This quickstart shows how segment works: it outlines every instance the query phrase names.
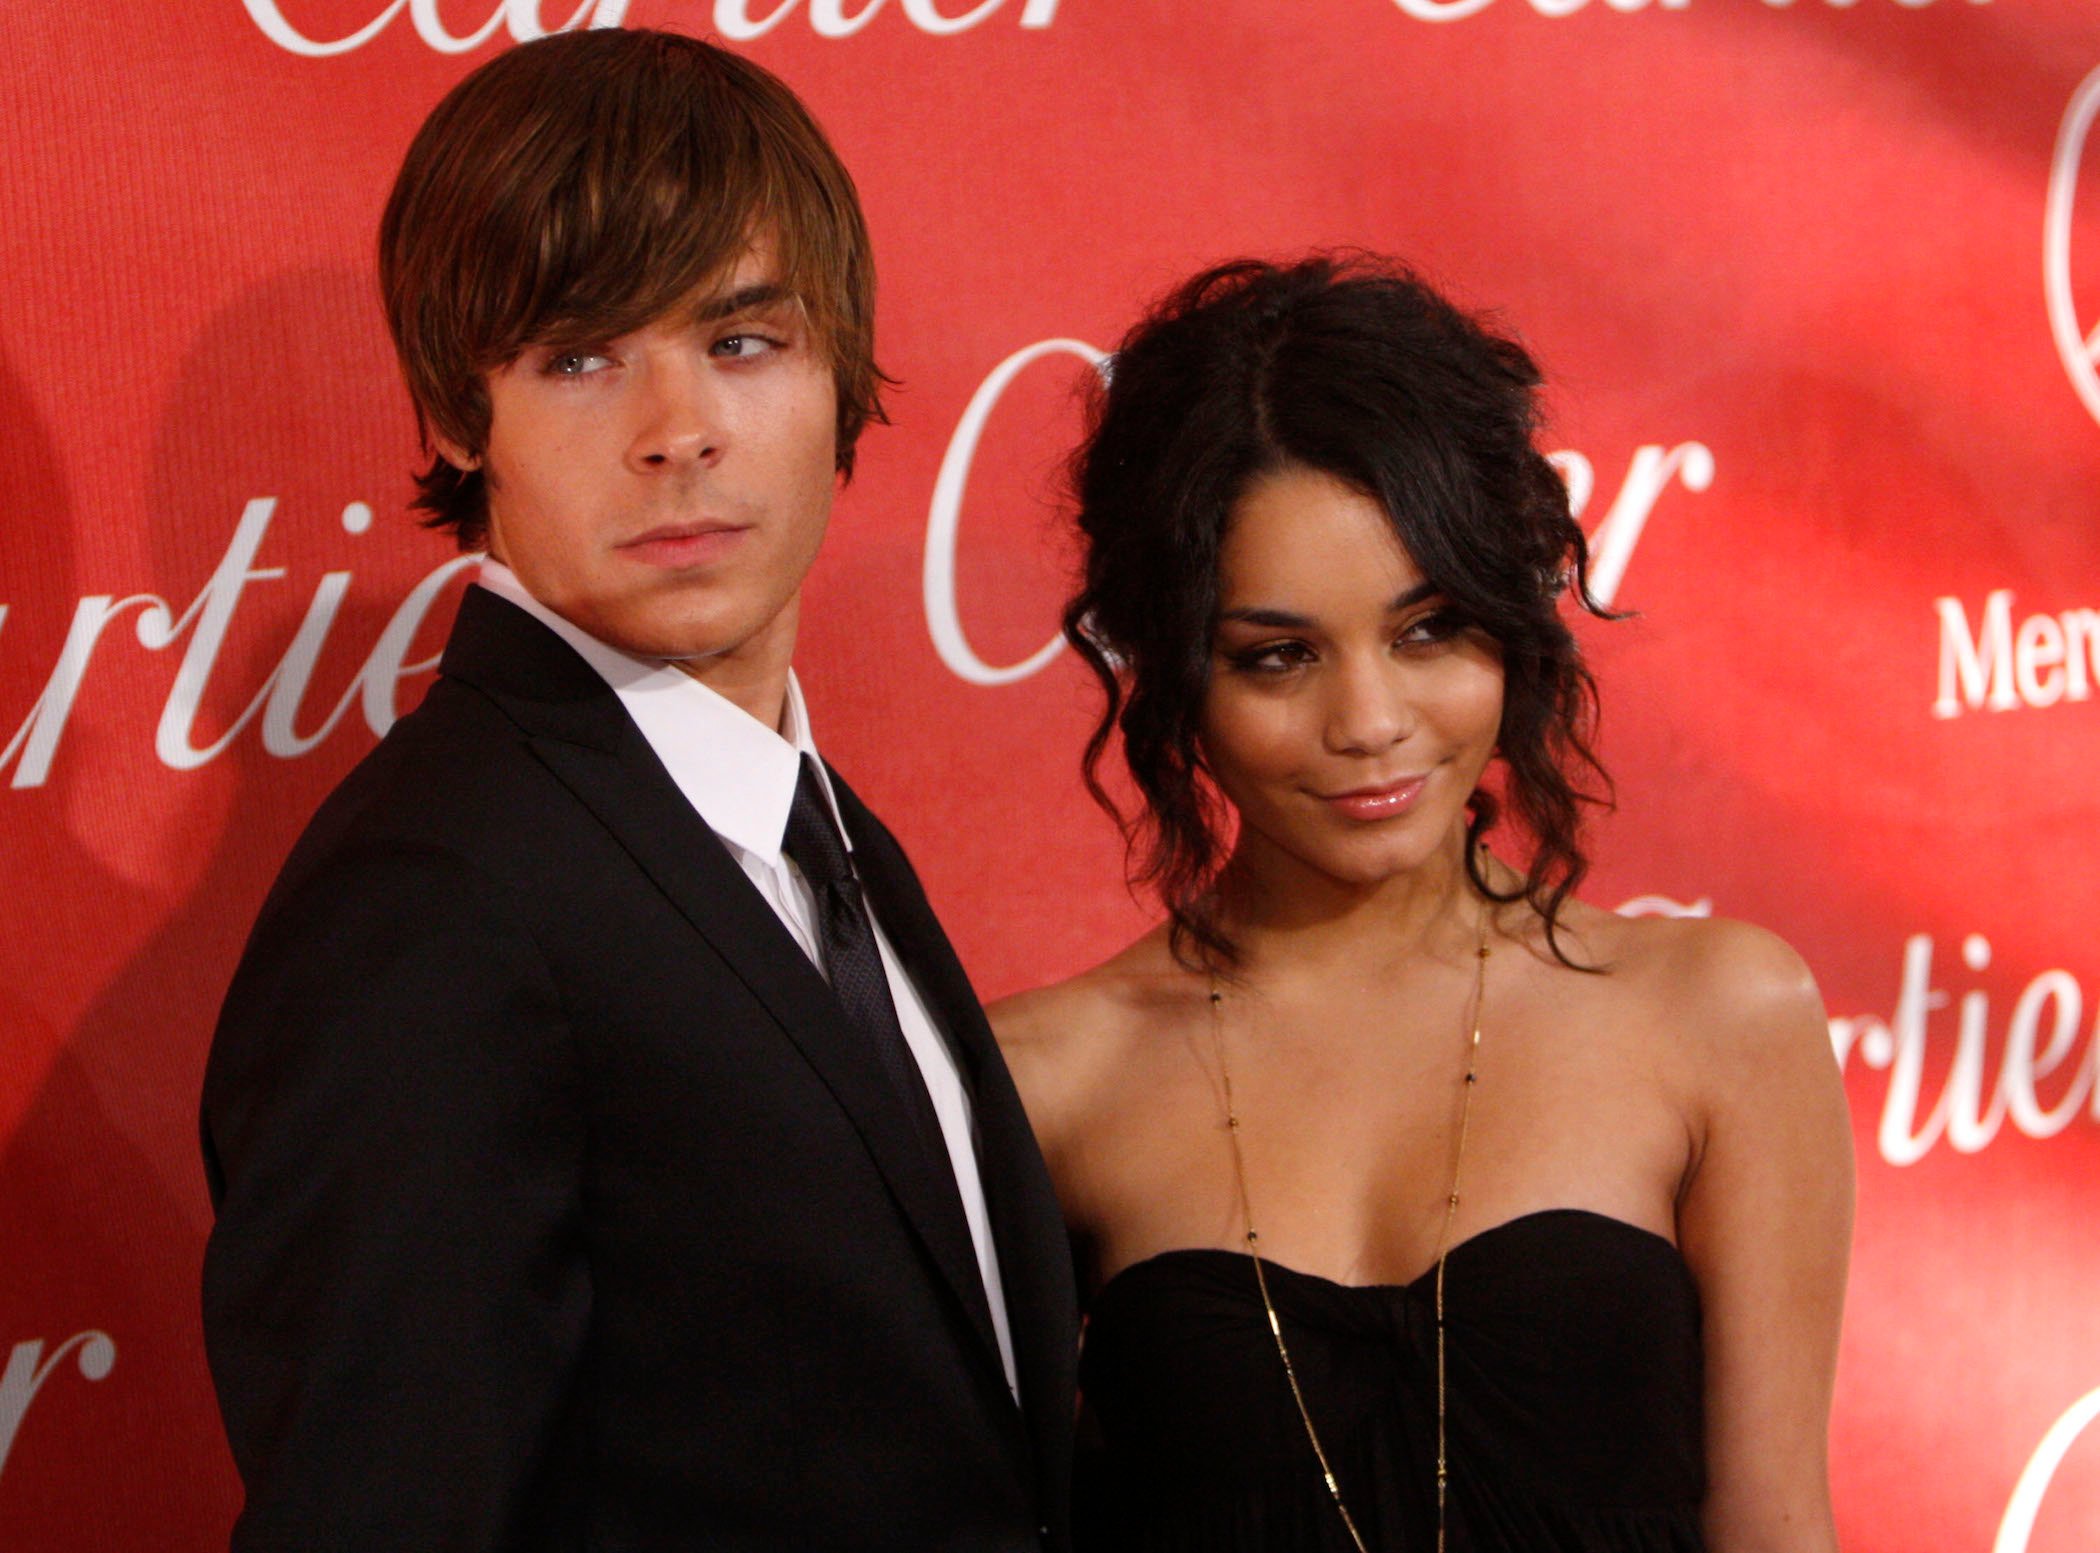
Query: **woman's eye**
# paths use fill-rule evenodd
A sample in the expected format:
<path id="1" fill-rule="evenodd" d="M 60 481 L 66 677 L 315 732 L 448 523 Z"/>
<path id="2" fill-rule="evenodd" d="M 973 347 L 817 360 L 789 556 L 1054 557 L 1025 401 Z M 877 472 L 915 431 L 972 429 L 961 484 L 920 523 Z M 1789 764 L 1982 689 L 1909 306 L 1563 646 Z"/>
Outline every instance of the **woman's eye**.
<path id="1" fill-rule="evenodd" d="M 1281 674 L 1300 667 L 1312 661 L 1312 652 L 1305 644 L 1297 642 L 1280 642 L 1244 649 L 1229 655 L 1234 669 L 1253 674 Z"/>
<path id="2" fill-rule="evenodd" d="M 1414 646 L 1434 645 L 1448 641 L 1462 633 L 1466 628 L 1466 622 L 1453 611 L 1435 611 L 1417 619 L 1404 628 L 1397 639 L 1401 645 Z"/>

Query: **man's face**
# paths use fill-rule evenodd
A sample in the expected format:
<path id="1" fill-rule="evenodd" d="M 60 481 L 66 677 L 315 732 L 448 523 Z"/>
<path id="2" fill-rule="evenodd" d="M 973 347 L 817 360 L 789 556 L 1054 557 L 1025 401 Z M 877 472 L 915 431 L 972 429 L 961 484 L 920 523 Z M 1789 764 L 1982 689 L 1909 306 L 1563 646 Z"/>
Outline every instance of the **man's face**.
<path id="1" fill-rule="evenodd" d="M 633 334 L 576 348 L 533 347 L 486 379 L 492 414 L 486 454 L 489 553 L 513 569 L 531 595 L 594 637 L 639 656 L 673 659 L 701 680 L 735 676 L 735 664 L 786 660 L 793 643 L 799 589 L 824 534 L 835 486 L 836 391 L 828 357 L 793 299 L 778 292 L 770 249 L 755 244 L 729 276 Z"/>

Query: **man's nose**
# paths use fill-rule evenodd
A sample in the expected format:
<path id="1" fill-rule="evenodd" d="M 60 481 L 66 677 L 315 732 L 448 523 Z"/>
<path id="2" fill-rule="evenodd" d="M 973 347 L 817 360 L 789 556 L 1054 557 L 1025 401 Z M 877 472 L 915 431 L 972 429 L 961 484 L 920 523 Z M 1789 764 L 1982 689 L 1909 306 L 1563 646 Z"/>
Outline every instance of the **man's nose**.
<path id="1" fill-rule="evenodd" d="M 685 350 L 667 350 L 650 355 L 636 397 L 636 428 L 629 461 L 642 470 L 659 470 L 716 463 L 722 455 L 725 441 L 718 390 L 706 363 Z"/>

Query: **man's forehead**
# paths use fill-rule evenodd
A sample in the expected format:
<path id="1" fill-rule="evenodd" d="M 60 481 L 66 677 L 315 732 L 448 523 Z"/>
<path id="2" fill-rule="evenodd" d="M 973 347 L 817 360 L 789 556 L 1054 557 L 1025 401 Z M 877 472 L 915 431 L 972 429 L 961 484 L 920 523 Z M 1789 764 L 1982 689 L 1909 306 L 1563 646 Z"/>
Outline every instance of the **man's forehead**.
<path id="1" fill-rule="evenodd" d="M 735 266 L 702 282 L 648 316 L 630 312 L 613 323 L 602 316 L 560 319 L 539 333 L 530 343 L 542 348 L 570 348 L 655 327 L 689 328 L 706 326 L 731 318 L 752 314 L 805 313 L 805 305 L 799 294 L 779 276 L 770 258 L 754 263 L 747 257 Z"/>
<path id="2" fill-rule="evenodd" d="M 760 222 L 747 228 L 741 247 L 662 311 L 665 321 L 680 318 L 703 322 L 738 313 L 796 301 L 794 290 L 782 264 L 780 244 L 773 232 Z"/>
<path id="3" fill-rule="evenodd" d="M 683 311 L 695 319 L 704 320 L 794 300 L 781 271 L 777 244 L 768 232 L 752 233 L 734 260 L 706 278 L 665 311 L 670 315 Z"/>

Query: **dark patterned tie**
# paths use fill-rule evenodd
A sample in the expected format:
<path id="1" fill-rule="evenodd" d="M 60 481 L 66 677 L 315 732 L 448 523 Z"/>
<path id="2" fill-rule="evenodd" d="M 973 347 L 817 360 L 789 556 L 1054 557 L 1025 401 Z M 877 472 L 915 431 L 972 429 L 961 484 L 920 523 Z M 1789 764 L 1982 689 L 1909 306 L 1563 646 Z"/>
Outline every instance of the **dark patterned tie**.
<path id="1" fill-rule="evenodd" d="M 851 1024 L 870 1040 L 907 1110 L 940 1176 L 952 1182 L 954 1168 L 920 1068 L 903 1035 L 871 922 L 850 858 L 824 796 L 813 757 L 804 753 L 782 849 L 796 863 L 815 895 L 823 963 L 834 991 Z"/>

